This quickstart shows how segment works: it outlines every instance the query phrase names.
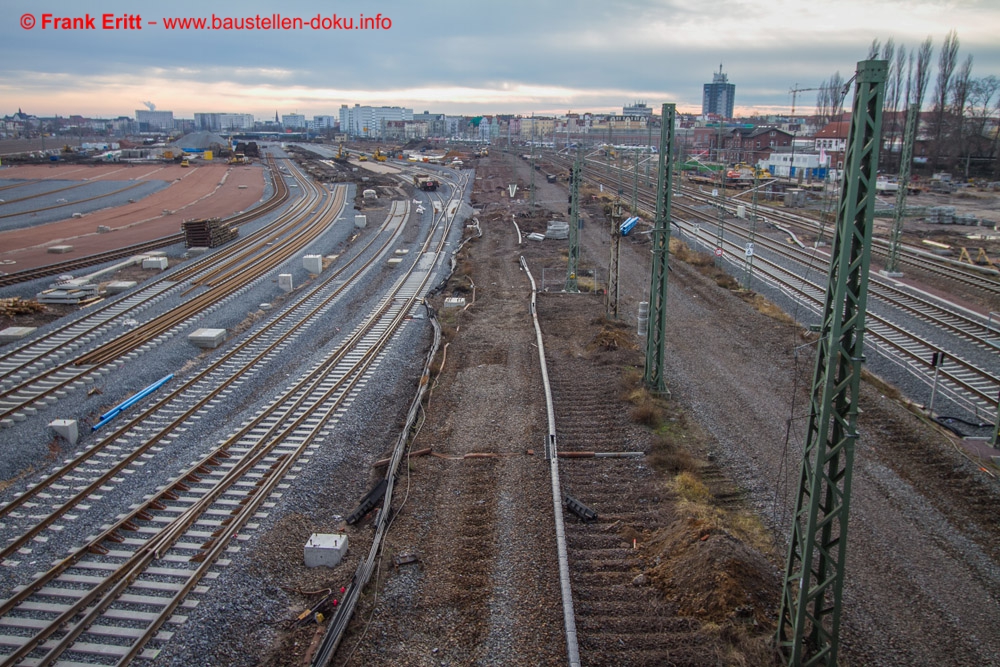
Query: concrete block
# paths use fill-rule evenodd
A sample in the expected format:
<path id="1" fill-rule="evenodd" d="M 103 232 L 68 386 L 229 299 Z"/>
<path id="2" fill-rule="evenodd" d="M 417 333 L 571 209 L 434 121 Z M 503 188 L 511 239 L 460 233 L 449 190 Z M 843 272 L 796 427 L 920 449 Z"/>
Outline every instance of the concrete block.
<path id="1" fill-rule="evenodd" d="M 466 304 L 466 299 L 463 297 L 450 297 L 445 299 L 443 304 L 445 308 L 456 307 L 464 307 Z"/>
<path id="2" fill-rule="evenodd" d="M 193 257 L 202 255 L 208 252 L 209 248 L 205 247 L 196 246 L 187 249 L 186 254 Z"/>
<path id="3" fill-rule="evenodd" d="M 137 285 L 137 281 L 111 281 L 106 285 L 105 289 L 108 294 L 118 294 L 133 288 Z"/>
<path id="4" fill-rule="evenodd" d="M 388 266 L 394 267 L 398 265 L 402 262 L 402 258 L 398 257 L 391 257 L 387 262 Z"/>
<path id="5" fill-rule="evenodd" d="M 394 252 L 395 255 L 402 256 L 408 254 L 409 250 L 410 249 L 396 249 Z"/>
<path id="6" fill-rule="evenodd" d="M 367 215 L 355 215 L 354 223 L 356 228 L 366 228 L 367 224 Z"/>
<path id="7" fill-rule="evenodd" d="M 0 343 L 6 343 L 18 340 L 34 332 L 38 327 L 8 327 L 0 331 Z"/>
<path id="8" fill-rule="evenodd" d="M 305 255 L 303 258 L 303 266 L 310 274 L 319 275 L 322 271 L 322 255 Z"/>
<path id="9" fill-rule="evenodd" d="M 47 252 L 53 254 L 64 254 L 72 252 L 75 248 L 71 245 L 55 245 L 47 248 Z"/>
<path id="10" fill-rule="evenodd" d="M 304 555 L 305 565 L 310 568 L 322 566 L 329 567 L 336 567 L 347 552 L 348 544 L 348 536 L 344 534 L 319 534 L 313 533 L 304 547 Z"/>
<path id="11" fill-rule="evenodd" d="M 363 192 L 363 199 L 377 199 L 377 192 L 373 189 L 365 189 Z"/>
<path id="12" fill-rule="evenodd" d="M 199 328 L 188 336 L 189 342 L 198 347 L 205 349 L 214 349 L 223 343 L 226 337 L 227 329 Z"/>
<path id="13" fill-rule="evenodd" d="M 291 274 L 279 274 L 278 279 L 278 284 L 280 289 L 285 292 L 291 292 L 293 289 L 293 282 Z"/>
<path id="14" fill-rule="evenodd" d="M 64 438 L 71 444 L 75 445 L 78 440 L 78 424 L 76 420 L 68 419 L 55 419 L 47 425 L 54 430 L 56 434 Z"/>
<path id="15" fill-rule="evenodd" d="M 168 266 L 168 261 L 166 257 L 148 257 L 142 260 L 142 269 L 148 269 L 165 270 Z"/>
<path id="16" fill-rule="evenodd" d="M 547 226 L 547 230 L 544 236 L 549 239 L 568 239 L 569 222 L 554 221 L 550 221 Z"/>
<path id="17" fill-rule="evenodd" d="M 108 233 L 112 231 L 111 227 L 106 225 L 98 225 L 97 229 L 97 233 L 101 234 L 105 233 Z"/>

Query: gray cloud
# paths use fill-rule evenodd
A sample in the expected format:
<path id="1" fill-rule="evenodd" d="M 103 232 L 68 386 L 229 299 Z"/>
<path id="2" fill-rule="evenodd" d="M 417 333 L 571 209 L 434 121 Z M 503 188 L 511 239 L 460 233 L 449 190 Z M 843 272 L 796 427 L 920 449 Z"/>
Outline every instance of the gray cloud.
<path id="1" fill-rule="evenodd" d="M 154 95 L 159 106 L 185 115 L 210 108 L 266 114 L 274 109 L 333 114 L 340 103 L 394 103 L 383 98 L 386 90 L 450 89 L 456 97 L 414 100 L 417 108 L 450 112 L 530 111 L 534 108 L 617 107 L 635 97 L 700 107 L 701 89 L 721 63 L 737 89 L 738 106 L 788 106 L 791 85 L 816 86 L 838 69 L 847 79 L 873 38 L 914 46 L 929 33 L 939 42 L 950 27 L 957 28 L 964 54 L 975 55 L 974 75 L 1000 74 L 1000 44 L 982 26 L 1000 24 L 1000 16 L 994 2 L 894 2 L 814 3 L 807 6 L 724 0 L 709 3 L 582 0 L 576 3 L 514 0 L 504 3 L 471 3 L 451 0 L 429 3 L 389 0 L 199 2 L 183 0 L 154 4 L 120 0 L 49 0 L 44 3 L 9 0 L 0 9 L 0 50 L 5 66 L 0 75 L 0 113 L 10 113 L 26 101 L 92 99 L 96 109 L 102 100 L 131 99 L 129 93 Z M 272 16 L 388 15 L 393 28 L 382 32 L 263 31 L 169 31 L 148 25 L 140 31 L 59 32 L 50 30 L 23 30 L 17 21 L 24 12 L 39 16 L 42 11 L 65 16 L 140 13 L 145 21 L 171 16 Z M 499 91 L 520 86 L 535 90 L 512 101 L 500 94 L 489 105 L 463 99 L 461 89 Z M 871 31 L 859 30 L 854 15 L 861 8 L 873 17 Z M 797 104 L 804 111 L 814 105 L 815 95 L 803 94 Z M 38 108 L 37 113 L 70 113 L 78 109 Z M 115 107 L 103 113 L 128 114 L 133 109 Z M 335 99 L 337 91 L 351 91 L 352 99 Z M 899 20 L 879 23 L 879 17 L 898 16 Z M 247 90 L 259 90 L 257 98 L 244 95 Z M 225 106 L 227 98 L 241 107 Z"/>

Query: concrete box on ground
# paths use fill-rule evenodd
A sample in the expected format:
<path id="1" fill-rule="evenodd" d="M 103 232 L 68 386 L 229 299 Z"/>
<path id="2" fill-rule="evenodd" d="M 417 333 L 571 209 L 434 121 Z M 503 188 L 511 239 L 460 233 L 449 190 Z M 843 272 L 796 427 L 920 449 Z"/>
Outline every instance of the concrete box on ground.
<path id="1" fill-rule="evenodd" d="M 279 274 L 278 279 L 278 284 L 280 289 L 285 292 L 291 292 L 293 289 L 293 285 L 292 274 Z"/>
<path id="2" fill-rule="evenodd" d="M 76 420 L 68 419 L 56 419 L 48 424 L 56 433 L 64 438 L 71 444 L 76 444 L 78 440 L 78 424 Z"/>
<path id="3" fill-rule="evenodd" d="M 226 337 L 226 329 L 199 328 L 188 336 L 189 342 L 198 347 L 206 349 L 214 349 L 223 343 Z"/>
<path id="4" fill-rule="evenodd" d="M 303 258 L 303 267 L 311 274 L 319 275 L 322 271 L 322 255 L 305 255 Z"/>
<path id="5" fill-rule="evenodd" d="M 117 294 L 129 290 L 137 285 L 137 281 L 112 281 L 106 284 L 105 290 L 109 294 Z"/>
<path id="6" fill-rule="evenodd" d="M 365 228 L 367 225 L 367 219 L 366 215 L 355 215 L 354 224 L 355 222 L 355 227 L 360 228 Z"/>
<path id="7" fill-rule="evenodd" d="M 47 248 L 47 253 L 58 254 L 63 254 L 71 252 L 75 249 L 72 245 L 55 245 Z"/>
<path id="8" fill-rule="evenodd" d="M 150 269 L 165 270 L 168 266 L 168 259 L 165 257 L 148 257 L 142 260 L 142 269 Z"/>
<path id="9" fill-rule="evenodd" d="M 346 554 L 348 546 L 348 536 L 344 534 L 319 534 L 313 533 L 304 547 L 304 557 L 305 565 L 310 568 L 319 566 L 334 567 L 339 564 L 342 558 Z"/>
<path id="10" fill-rule="evenodd" d="M 0 343 L 6 343 L 18 340 L 34 332 L 38 327 L 8 327 L 0 331 Z"/>

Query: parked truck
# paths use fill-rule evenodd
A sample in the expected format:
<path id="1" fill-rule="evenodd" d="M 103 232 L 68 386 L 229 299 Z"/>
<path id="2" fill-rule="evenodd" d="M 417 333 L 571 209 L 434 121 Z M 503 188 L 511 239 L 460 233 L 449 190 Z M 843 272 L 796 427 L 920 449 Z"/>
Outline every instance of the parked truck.
<path id="1" fill-rule="evenodd" d="M 439 181 L 428 174 L 419 173 L 414 175 L 413 181 L 415 186 L 422 190 L 429 191 L 436 190 L 440 185 Z"/>

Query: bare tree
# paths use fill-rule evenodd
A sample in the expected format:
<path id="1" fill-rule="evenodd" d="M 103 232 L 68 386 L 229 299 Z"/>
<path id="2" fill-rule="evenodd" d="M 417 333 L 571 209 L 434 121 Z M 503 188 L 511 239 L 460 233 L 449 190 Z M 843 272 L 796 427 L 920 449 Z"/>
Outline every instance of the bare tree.
<path id="1" fill-rule="evenodd" d="M 910 50 L 908 55 L 907 64 L 905 102 L 904 107 L 908 109 L 914 98 L 915 91 L 913 89 L 913 71 L 915 54 L 915 50 Z"/>
<path id="2" fill-rule="evenodd" d="M 926 94 L 930 75 L 930 64 L 933 53 L 932 39 L 929 35 L 917 49 L 916 58 L 916 67 L 912 86 L 913 90 L 913 96 L 907 102 L 917 104 L 918 108 L 922 108 L 924 99 Z"/>
<path id="3" fill-rule="evenodd" d="M 991 139 L 990 132 L 993 128 L 994 103 L 1000 105 L 1000 78 L 990 75 L 985 77 L 973 79 L 969 82 L 967 104 L 969 119 L 966 135 L 970 143 L 970 152 L 979 158 L 988 157 L 993 157 L 994 143 Z M 998 100 L 993 100 L 996 95 Z"/>
<path id="4" fill-rule="evenodd" d="M 878 38 L 874 38 L 871 43 L 867 56 L 864 60 L 870 60 L 877 59 L 879 53 L 881 49 L 880 42 Z"/>
<path id="5" fill-rule="evenodd" d="M 843 97 L 842 93 L 843 85 L 843 79 L 838 70 L 827 80 L 821 83 L 819 91 L 817 95 L 817 115 L 822 123 L 830 122 L 834 120 L 838 120 L 843 111 Z"/>
<path id="6" fill-rule="evenodd" d="M 898 73 L 897 53 L 894 39 L 890 37 L 885 43 L 882 49 L 881 58 L 888 62 L 889 70 L 887 78 L 885 99 L 883 107 L 883 118 L 888 113 L 888 122 L 883 121 L 883 137 L 888 136 L 890 148 L 887 155 L 892 155 L 892 149 L 895 145 L 895 139 L 898 122 L 898 110 L 900 87 L 900 80 Z"/>
<path id="7" fill-rule="evenodd" d="M 972 77 L 973 56 L 969 54 L 950 83 L 952 127 L 949 132 L 952 146 L 956 149 L 956 156 L 966 155 L 965 176 L 969 176 L 969 163 L 971 154 L 966 129 L 966 113 Z"/>
<path id="8" fill-rule="evenodd" d="M 949 151 L 942 141 L 946 134 L 945 129 L 948 108 L 947 104 L 951 80 L 956 66 L 959 47 L 959 42 L 956 31 L 952 29 L 946 36 L 939 55 L 938 70 L 934 95 L 934 116 L 933 125 L 932 164 L 938 166 L 939 159 Z"/>

